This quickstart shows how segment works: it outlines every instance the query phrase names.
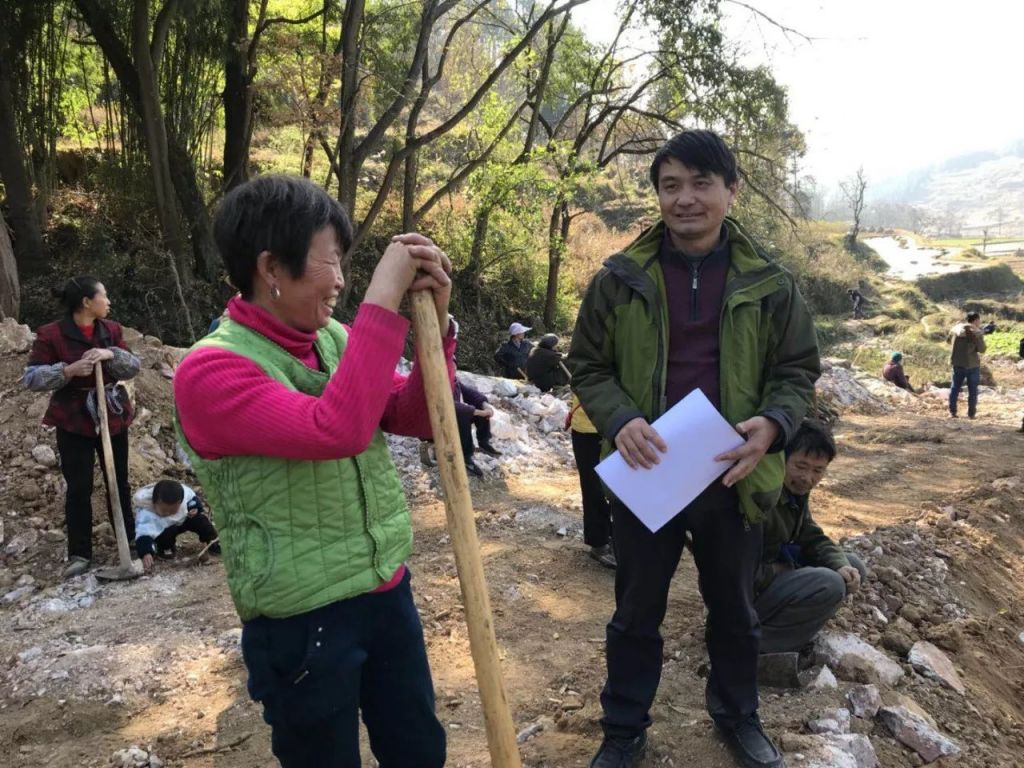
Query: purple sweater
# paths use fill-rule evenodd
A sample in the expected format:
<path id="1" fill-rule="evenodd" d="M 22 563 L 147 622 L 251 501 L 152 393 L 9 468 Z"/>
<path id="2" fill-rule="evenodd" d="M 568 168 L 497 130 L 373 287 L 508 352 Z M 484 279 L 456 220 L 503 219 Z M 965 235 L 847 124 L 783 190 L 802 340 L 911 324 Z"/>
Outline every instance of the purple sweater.
<path id="1" fill-rule="evenodd" d="M 716 408 L 720 409 L 720 319 L 724 292 L 730 265 L 728 241 L 723 237 L 713 251 L 704 258 L 691 259 L 680 251 L 673 249 L 667 232 L 658 255 L 665 282 L 669 324 L 666 397 L 666 407 L 671 407 L 695 389 L 701 389 Z"/>

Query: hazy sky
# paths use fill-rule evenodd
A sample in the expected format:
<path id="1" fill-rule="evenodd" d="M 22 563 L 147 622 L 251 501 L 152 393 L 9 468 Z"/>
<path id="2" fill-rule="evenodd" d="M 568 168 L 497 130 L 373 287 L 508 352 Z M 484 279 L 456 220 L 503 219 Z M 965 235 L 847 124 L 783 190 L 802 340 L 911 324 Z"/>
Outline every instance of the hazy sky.
<path id="1" fill-rule="evenodd" d="M 869 177 L 879 181 L 957 154 L 980 149 L 999 149 L 1024 135 L 1024 61 L 1020 52 L 1024 30 L 1024 4 L 1014 0 L 974 0 L 956 3 L 942 0 L 748 0 L 749 5 L 814 39 L 808 42 L 794 35 L 787 37 L 765 20 L 725 0 L 729 37 L 742 43 L 750 62 L 769 64 L 777 80 L 788 88 L 791 117 L 808 138 L 806 169 L 827 183 L 848 175 L 862 163 Z M 594 0 L 574 11 L 574 17 L 590 35 L 600 37 L 608 29 L 616 0 Z"/>

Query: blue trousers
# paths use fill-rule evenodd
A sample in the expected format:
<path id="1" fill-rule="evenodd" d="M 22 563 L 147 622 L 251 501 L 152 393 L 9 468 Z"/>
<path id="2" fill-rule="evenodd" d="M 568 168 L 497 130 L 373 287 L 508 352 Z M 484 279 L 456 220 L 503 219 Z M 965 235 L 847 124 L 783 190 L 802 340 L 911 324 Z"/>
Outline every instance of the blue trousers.
<path id="1" fill-rule="evenodd" d="M 956 415 L 959 395 L 965 381 L 968 389 L 968 417 L 975 417 L 978 398 L 978 389 L 980 381 L 980 368 L 972 368 L 954 367 L 949 398 L 949 410 L 952 415 Z"/>
<path id="2" fill-rule="evenodd" d="M 412 598 L 408 571 L 399 586 L 387 592 L 365 594 L 285 619 L 256 618 L 243 625 L 242 652 L 249 673 L 248 688 L 251 697 L 263 704 L 265 721 L 272 727 L 272 750 L 283 768 L 360 768 L 359 723 L 360 712 L 369 735 L 371 749 L 382 768 L 442 768 L 446 758 L 446 736 L 435 714 L 435 699 L 420 620 Z"/>

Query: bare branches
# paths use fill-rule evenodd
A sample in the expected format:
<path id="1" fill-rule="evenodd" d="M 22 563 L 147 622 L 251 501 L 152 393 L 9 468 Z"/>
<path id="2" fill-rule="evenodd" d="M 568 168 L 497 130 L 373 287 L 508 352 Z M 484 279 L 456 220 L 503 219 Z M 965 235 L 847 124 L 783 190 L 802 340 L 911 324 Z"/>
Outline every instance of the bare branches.
<path id="1" fill-rule="evenodd" d="M 744 8 L 756 16 L 764 20 L 781 31 L 785 36 L 794 35 L 806 42 L 811 42 L 815 39 L 800 31 L 784 24 L 778 21 L 761 10 L 741 0 L 721 0 L 724 2 Z"/>

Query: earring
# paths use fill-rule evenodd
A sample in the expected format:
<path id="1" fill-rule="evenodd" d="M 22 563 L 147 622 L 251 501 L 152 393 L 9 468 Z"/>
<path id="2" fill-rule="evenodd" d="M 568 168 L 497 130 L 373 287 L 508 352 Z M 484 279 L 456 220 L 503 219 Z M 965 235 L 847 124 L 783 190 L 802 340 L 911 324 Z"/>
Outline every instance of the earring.
<path id="1" fill-rule="evenodd" d="M 270 295 L 272 300 L 276 301 L 280 299 L 281 293 L 279 288 L 276 284 L 271 286 L 270 291 Z"/>

